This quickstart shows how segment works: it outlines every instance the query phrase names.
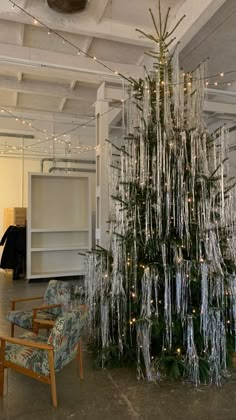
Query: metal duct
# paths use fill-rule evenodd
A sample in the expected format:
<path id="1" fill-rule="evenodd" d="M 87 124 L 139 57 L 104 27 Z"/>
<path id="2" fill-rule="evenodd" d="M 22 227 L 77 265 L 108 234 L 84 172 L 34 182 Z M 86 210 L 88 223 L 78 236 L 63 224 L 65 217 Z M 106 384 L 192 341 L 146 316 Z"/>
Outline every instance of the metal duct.
<path id="1" fill-rule="evenodd" d="M 35 137 L 34 135 L 22 134 L 10 133 L 6 133 L 0 132 L 0 137 L 4 137 L 19 138 L 30 139 L 34 139 Z"/>
<path id="2" fill-rule="evenodd" d="M 43 172 L 44 168 L 44 162 L 54 162 L 54 163 L 58 162 L 63 163 L 61 162 L 67 163 L 72 162 L 70 163 L 87 164 L 96 164 L 96 161 L 94 160 L 85 160 L 79 159 L 55 158 L 43 158 L 41 161 L 41 172 Z"/>
<path id="3" fill-rule="evenodd" d="M 70 168 L 54 167 L 54 166 L 49 169 L 49 173 L 53 172 L 54 171 L 72 172 L 76 172 L 91 173 L 96 173 L 96 170 L 94 169 L 88 169 L 74 168 Z"/>

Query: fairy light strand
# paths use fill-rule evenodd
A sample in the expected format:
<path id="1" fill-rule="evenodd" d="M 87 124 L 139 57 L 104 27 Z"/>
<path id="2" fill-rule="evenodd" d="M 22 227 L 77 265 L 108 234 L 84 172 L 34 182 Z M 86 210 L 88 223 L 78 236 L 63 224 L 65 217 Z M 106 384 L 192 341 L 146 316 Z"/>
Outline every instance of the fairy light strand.
<path id="1" fill-rule="evenodd" d="M 50 27 L 20 6 L 12 0 L 7 0 L 12 4 L 13 8 L 17 8 L 20 10 L 32 19 L 33 19 L 34 24 L 39 24 L 43 26 L 47 30 L 49 35 L 53 34 L 62 40 L 64 44 L 66 43 L 71 46 L 77 50 L 77 54 L 83 53 L 87 57 L 95 61 L 102 66 L 111 72 L 115 75 L 124 78 L 126 76 L 115 70 L 106 64 L 95 56 L 93 56 L 79 47 L 69 40 Z M 206 80 L 218 77 L 224 77 L 229 74 L 236 73 L 236 69 L 217 73 L 204 77 L 200 78 L 201 79 L 192 78 L 192 82 L 196 80 Z M 185 81 L 181 82 L 175 83 L 168 83 L 169 86 L 175 86 L 185 84 Z M 218 84 L 226 84 L 230 82 L 218 82 Z M 191 72 L 187 72 L 186 75 L 191 75 Z"/>
<path id="2" fill-rule="evenodd" d="M 97 115 L 93 117 L 92 117 L 88 120 L 67 131 L 55 136 L 48 137 L 44 140 L 41 140 L 31 144 L 26 148 L 30 148 L 41 145 L 46 142 L 53 140 L 58 140 L 59 137 L 65 136 L 72 133 L 79 129 L 79 128 L 88 126 L 90 123 L 97 120 L 98 116 Z M 9 110 L 4 109 L 6 108 L 1 107 L 1 112 L 5 112 L 9 114 L 13 119 L 21 121 L 26 121 L 18 117 Z M 114 109 L 117 109 L 117 107 L 110 107 L 108 110 L 99 115 L 99 119 L 100 118 L 109 113 Z M 127 98 L 122 100 L 122 104 L 132 99 L 134 95 L 132 95 Z M 92 147 L 87 146 L 90 148 L 85 151 L 94 150 L 96 150 L 98 146 L 90 146 Z M 39 132 L 44 134 L 45 136 L 46 134 L 44 130 L 43 130 L 38 129 Z M 60 140 L 60 142 L 67 144 L 67 141 L 63 140 Z M 22 146 L 16 148 L 16 150 L 22 150 Z M 31 123 L 30 128 L 34 129 L 34 127 L 37 131 L 37 127 L 36 129 Z M 26 125 L 30 126 L 29 125 L 28 122 Z"/>

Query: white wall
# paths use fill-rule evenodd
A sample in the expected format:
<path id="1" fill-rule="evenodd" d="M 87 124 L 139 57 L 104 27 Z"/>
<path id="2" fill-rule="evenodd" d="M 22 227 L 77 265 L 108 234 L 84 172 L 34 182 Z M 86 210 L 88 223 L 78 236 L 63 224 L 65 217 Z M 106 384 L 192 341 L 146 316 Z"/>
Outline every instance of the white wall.
<path id="1" fill-rule="evenodd" d="M 4 230 L 3 224 L 4 218 L 4 208 L 13 207 L 27 207 L 28 203 L 28 172 L 40 172 L 40 159 L 25 158 L 23 161 L 21 157 L 5 157 L 0 156 L 0 237 L 2 237 Z M 95 211 L 95 174 L 89 174 L 91 182 L 91 196 L 92 210 Z M 49 165 L 45 165 L 45 171 L 46 173 Z M 81 168 L 85 168 L 87 165 L 81 165 Z M 87 167 L 91 169 L 91 165 Z M 93 165 L 93 169 L 95 169 L 95 165 Z M 0 247 L 0 253 L 2 250 Z"/>
<path id="2" fill-rule="evenodd" d="M 0 236 L 4 233 L 3 223 L 4 217 L 4 208 L 13 207 L 27 207 L 28 195 L 27 191 L 28 187 L 28 172 L 39 172 L 40 168 L 40 161 L 32 159 L 24 159 L 24 161 L 20 158 L 16 158 L 0 157 Z"/>

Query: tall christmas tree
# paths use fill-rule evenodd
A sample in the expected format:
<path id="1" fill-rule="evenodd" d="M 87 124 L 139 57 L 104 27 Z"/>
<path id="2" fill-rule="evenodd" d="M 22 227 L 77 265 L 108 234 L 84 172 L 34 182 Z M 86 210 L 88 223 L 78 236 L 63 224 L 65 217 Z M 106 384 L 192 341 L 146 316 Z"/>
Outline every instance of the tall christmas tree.
<path id="1" fill-rule="evenodd" d="M 151 380 L 164 375 L 187 378 L 197 384 L 202 380 L 219 384 L 226 369 L 227 357 L 236 325 L 236 283 L 235 266 L 236 258 L 234 230 L 235 216 L 235 181 L 228 176 L 228 152 L 225 131 L 221 128 L 212 135 L 207 134 L 204 122 L 202 109 L 206 76 L 204 63 L 191 73 L 184 74 L 179 68 L 177 52 L 170 54 L 169 48 L 174 30 L 168 30 L 168 16 L 162 21 L 159 3 L 159 25 L 150 11 L 155 31 L 154 35 L 144 34 L 156 44 L 157 52 L 150 53 L 154 60 L 153 70 L 146 73 L 145 78 L 137 81 L 129 78 L 129 92 L 130 100 L 126 102 L 127 130 L 123 146 L 119 148 L 120 160 L 111 164 L 110 248 L 106 250 L 98 248 L 88 256 L 88 274 L 86 282 L 87 298 L 90 310 L 90 325 L 103 365 L 111 358 L 126 361 L 133 357 L 137 359 L 138 375 Z M 113 145 L 109 144 L 111 158 Z"/>

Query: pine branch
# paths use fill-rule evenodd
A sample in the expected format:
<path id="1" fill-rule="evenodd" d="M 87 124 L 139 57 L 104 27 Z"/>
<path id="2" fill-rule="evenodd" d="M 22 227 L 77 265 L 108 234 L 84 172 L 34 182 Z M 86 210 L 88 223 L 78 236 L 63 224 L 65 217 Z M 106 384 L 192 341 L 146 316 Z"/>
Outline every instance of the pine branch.
<path id="1" fill-rule="evenodd" d="M 157 33 L 159 39 L 160 39 L 161 31 L 161 27 L 160 29 L 160 33 L 159 33 L 156 23 L 153 13 L 151 9 L 152 8 L 149 8 L 149 12 L 150 12 L 153 24 Z"/>
<path id="2" fill-rule="evenodd" d="M 172 35 L 174 31 L 175 31 L 182 21 L 186 16 L 187 15 L 183 15 L 181 18 L 174 27 L 171 31 L 172 32 L 167 32 L 167 37 L 165 38 L 167 38 Z"/>
<path id="3" fill-rule="evenodd" d="M 169 14 L 171 9 L 172 8 L 168 7 L 167 14 L 166 15 L 164 27 L 163 32 L 163 36 L 167 35 L 166 34 L 167 25 L 169 17 Z"/>
<path id="4" fill-rule="evenodd" d="M 136 29 L 136 31 L 140 33 L 146 37 L 147 38 L 148 38 L 158 44 L 159 43 L 159 39 L 156 39 L 153 35 L 145 33 L 145 32 L 139 29 Z"/>

